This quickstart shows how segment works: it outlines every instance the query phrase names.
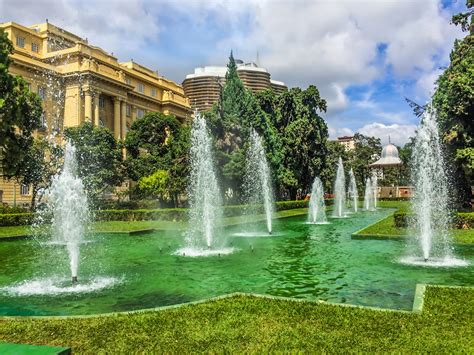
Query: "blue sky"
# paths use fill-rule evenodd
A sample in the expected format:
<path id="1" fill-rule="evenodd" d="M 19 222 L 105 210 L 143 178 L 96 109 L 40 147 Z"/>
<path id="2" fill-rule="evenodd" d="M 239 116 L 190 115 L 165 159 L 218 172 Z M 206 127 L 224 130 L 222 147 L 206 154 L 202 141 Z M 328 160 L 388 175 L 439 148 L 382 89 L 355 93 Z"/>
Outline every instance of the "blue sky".
<path id="1" fill-rule="evenodd" d="M 290 86 L 307 86 L 314 83 L 328 101 L 329 110 L 324 116 L 329 124 L 331 137 L 356 132 L 379 136 L 385 143 L 390 135 L 395 144 L 403 144 L 414 131 L 418 122 L 405 101 L 405 96 L 424 104 L 433 92 L 435 79 L 449 62 L 449 55 L 454 39 L 464 37 L 459 29 L 450 24 L 451 15 L 465 9 L 465 1 L 415 0 L 261 0 L 236 1 L 210 0 L 206 1 L 190 0 L 127 0 L 108 1 L 70 0 L 0 0 L 0 21 L 14 21 L 26 25 L 42 22 L 47 18 L 52 23 L 88 38 L 89 42 L 113 53 L 122 61 L 132 59 L 159 71 L 163 75 L 180 83 L 196 66 L 213 65 L 225 65 L 231 48 L 237 57 L 246 61 L 255 60 L 258 50 L 261 64 L 267 68 L 275 80 L 282 80 Z"/>

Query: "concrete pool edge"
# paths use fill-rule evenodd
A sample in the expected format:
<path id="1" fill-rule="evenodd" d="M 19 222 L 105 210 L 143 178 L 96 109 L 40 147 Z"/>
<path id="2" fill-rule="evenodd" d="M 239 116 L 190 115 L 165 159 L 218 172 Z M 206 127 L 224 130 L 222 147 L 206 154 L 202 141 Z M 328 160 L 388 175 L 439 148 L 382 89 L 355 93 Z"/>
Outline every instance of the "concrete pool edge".
<path id="1" fill-rule="evenodd" d="M 449 288 L 474 289 L 474 286 L 456 286 L 429 284 L 416 284 L 412 308 L 411 310 L 394 309 L 372 306 L 368 306 L 330 302 L 322 300 L 312 300 L 252 293 L 239 292 L 235 292 L 222 295 L 189 302 L 172 305 L 150 308 L 128 311 L 92 314 L 86 315 L 47 316 L 0 316 L 0 321 L 15 320 L 29 320 L 34 319 L 43 320 L 80 319 L 121 316 L 163 311 L 182 308 L 206 303 L 210 303 L 221 300 L 237 297 L 250 297 L 273 300 L 292 302 L 302 302 L 314 304 L 321 304 L 338 307 L 342 307 L 393 313 L 418 314 L 423 312 L 425 295 L 427 289 L 431 287 L 438 288 Z"/>

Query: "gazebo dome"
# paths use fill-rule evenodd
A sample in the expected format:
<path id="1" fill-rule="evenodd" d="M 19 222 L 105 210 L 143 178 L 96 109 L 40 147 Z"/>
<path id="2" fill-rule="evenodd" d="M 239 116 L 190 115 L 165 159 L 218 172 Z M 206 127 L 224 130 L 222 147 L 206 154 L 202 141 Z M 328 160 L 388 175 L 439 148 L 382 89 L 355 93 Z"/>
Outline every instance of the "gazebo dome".
<path id="1" fill-rule="evenodd" d="M 379 168 L 389 167 L 393 167 L 402 165 L 402 162 L 399 156 L 398 150 L 396 146 L 390 143 L 389 144 L 385 146 L 382 150 L 381 157 L 379 160 L 372 164 L 370 164 L 370 167 Z"/>
<path id="2" fill-rule="evenodd" d="M 399 155 L 398 150 L 396 146 L 392 144 L 388 144 L 382 149 L 381 158 L 399 158 Z"/>

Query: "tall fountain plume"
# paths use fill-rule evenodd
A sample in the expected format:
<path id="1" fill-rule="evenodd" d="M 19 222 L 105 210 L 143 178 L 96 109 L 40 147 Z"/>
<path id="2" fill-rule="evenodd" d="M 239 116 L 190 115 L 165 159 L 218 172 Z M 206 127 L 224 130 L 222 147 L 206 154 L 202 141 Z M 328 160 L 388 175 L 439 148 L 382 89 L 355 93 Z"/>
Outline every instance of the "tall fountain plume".
<path id="1" fill-rule="evenodd" d="M 376 175 L 374 174 L 371 180 L 372 195 L 373 201 L 373 209 L 377 209 L 378 203 L 378 180 Z"/>
<path id="2" fill-rule="evenodd" d="M 244 184 L 244 189 L 247 205 L 256 205 L 263 204 L 266 220 L 267 230 L 270 235 L 272 232 L 272 220 L 274 200 L 272 188 L 270 168 L 267 161 L 265 149 L 261 138 L 256 131 L 252 129 L 250 133 L 250 145 L 247 154 L 247 160 Z"/>
<path id="3" fill-rule="evenodd" d="M 69 256 L 71 275 L 73 282 L 77 282 L 78 271 L 79 267 L 80 245 L 83 240 L 85 231 L 89 218 L 88 203 L 87 198 L 82 181 L 77 175 L 77 170 L 76 151 L 72 143 L 66 142 L 65 153 L 63 169 L 60 173 L 53 177 L 51 187 L 47 193 L 48 209 L 53 213 L 52 226 L 53 238 L 55 242 L 65 245 Z"/>
<path id="4" fill-rule="evenodd" d="M 325 208 L 324 195 L 324 190 L 323 185 L 319 177 L 316 177 L 312 185 L 311 195 L 309 203 L 308 222 L 316 224 L 320 223 L 321 224 L 327 223 Z"/>
<path id="5" fill-rule="evenodd" d="M 188 246 L 195 248 L 202 248 L 203 246 L 209 248 L 215 246 L 215 237 L 216 223 L 222 216 L 222 200 L 214 166 L 212 150 L 212 141 L 208 132 L 205 119 L 197 113 L 193 121 L 191 136 L 190 163 L 190 176 L 188 189 L 189 207 L 189 228 L 187 234 L 187 240 Z"/>
<path id="6" fill-rule="evenodd" d="M 371 179 L 367 177 L 366 181 L 364 197 L 364 210 L 367 211 L 373 210 L 373 204 L 374 200 L 372 195 L 373 195 L 372 191 L 373 191 Z"/>
<path id="7" fill-rule="evenodd" d="M 444 161 L 435 112 L 429 105 L 421 119 L 421 123 L 417 132 L 412 157 L 412 177 L 414 189 L 414 196 L 412 200 L 412 207 L 414 215 L 412 222 L 412 227 L 416 235 L 418 247 L 414 253 L 422 256 L 424 262 L 445 263 L 449 265 L 456 264 L 452 256 L 452 250 L 449 229 L 450 222 L 448 204 L 448 181 L 445 170 L 446 166 Z"/>
<path id="8" fill-rule="evenodd" d="M 357 212 L 358 210 L 358 193 L 357 186 L 354 173 L 352 168 L 351 167 L 349 174 L 349 182 L 348 195 L 351 200 L 351 201 L 353 212 Z"/>
<path id="9" fill-rule="evenodd" d="M 336 179 L 334 185 L 334 191 L 335 197 L 334 204 L 333 217 L 344 217 L 345 215 L 346 188 L 345 183 L 345 176 L 343 164 L 341 156 L 339 158 L 337 168 Z"/>

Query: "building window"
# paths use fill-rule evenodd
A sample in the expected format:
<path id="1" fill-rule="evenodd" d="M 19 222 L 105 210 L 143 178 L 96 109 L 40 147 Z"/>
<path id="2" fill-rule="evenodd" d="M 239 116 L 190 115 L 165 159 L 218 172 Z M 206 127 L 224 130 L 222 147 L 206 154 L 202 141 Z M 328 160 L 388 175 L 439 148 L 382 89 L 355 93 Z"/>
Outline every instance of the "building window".
<path id="1" fill-rule="evenodd" d="M 46 128 L 46 113 L 47 112 L 43 111 L 40 119 L 40 126 L 41 124 L 40 128 Z"/>
<path id="2" fill-rule="evenodd" d="M 151 96 L 156 97 L 157 95 L 157 90 L 154 88 L 152 88 L 151 92 Z"/>
<path id="3" fill-rule="evenodd" d="M 23 37 L 16 37 L 16 45 L 19 47 L 24 48 L 25 44 L 25 38 Z"/>
<path id="4" fill-rule="evenodd" d="M 138 83 L 138 87 L 137 88 L 138 92 L 143 93 L 144 93 L 145 89 L 144 91 L 144 84 L 140 83 Z"/>
<path id="5" fill-rule="evenodd" d="M 31 50 L 34 52 L 38 53 L 39 51 L 39 47 L 37 43 L 33 42 L 32 42 L 31 46 Z"/>
<path id="6" fill-rule="evenodd" d="M 100 108 L 104 108 L 105 106 L 105 101 L 104 97 L 100 96 L 99 99 L 99 106 Z"/>
<path id="7" fill-rule="evenodd" d="M 21 184 L 21 186 L 20 191 L 21 195 L 29 195 L 29 185 L 23 184 Z"/>
<path id="8" fill-rule="evenodd" d="M 31 91 L 31 83 L 27 82 L 27 86 L 29 91 Z"/>
<path id="9" fill-rule="evenodd" d="M 131 79 L 127 77 L 125 79 L 126 84 L 131 85 Z"/>
<path id="10" fill-rule="evenodd" d="M 38 94 L 42 100 L 45 100 L 46 94 L 46 89 L 43 87 L 39 87 L 38 90 Z"/>
<path id="11" fill-rule="evenodd" d="M 137 108 L 137 117 L 138 119 L 143 117 L 145 113 L 143 109 L 141 109 Z"/>
<path id="12" fill-rule="evenodd" d="M 129 117 L 131 116 L 131 106 L 127 104 L 126 107 L 126 116 Z"/>
<path id="13" fill-rule="evenodd" d="M 102 117 L 101 119 L 100 117 L 99 122 L 100 127 L 103 127 L 101 128 L 105 127 L 104 119 Z"/>

